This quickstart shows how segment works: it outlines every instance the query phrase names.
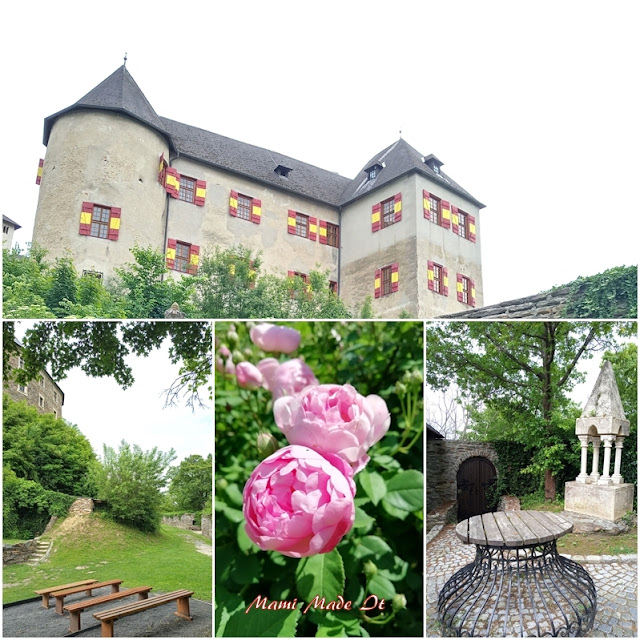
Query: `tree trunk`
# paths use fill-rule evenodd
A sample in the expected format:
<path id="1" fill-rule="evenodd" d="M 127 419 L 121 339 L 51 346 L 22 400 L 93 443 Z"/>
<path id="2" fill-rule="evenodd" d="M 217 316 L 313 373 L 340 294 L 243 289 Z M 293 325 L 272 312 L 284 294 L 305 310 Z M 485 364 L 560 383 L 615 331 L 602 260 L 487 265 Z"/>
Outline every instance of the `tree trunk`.
<path id="1" fill-rule="evenodd" d="M 545 494 L 545 500 L 551 501 L 555 500 L 556 494 L 556 480 L 551 471 L 548 468 L 545 472 L 545 489 L 544 487 Z"/>

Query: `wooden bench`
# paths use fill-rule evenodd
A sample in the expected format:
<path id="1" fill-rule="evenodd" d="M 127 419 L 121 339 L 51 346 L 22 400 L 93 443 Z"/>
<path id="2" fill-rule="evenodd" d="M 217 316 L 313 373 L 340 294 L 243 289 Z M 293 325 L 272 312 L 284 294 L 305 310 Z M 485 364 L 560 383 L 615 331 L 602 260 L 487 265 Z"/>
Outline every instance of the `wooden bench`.
<path id="1" fill-rule="evenodd" d="M 81 630 L 81 621 L 80 616 L 83 611 L 88 608 L 130 596 L 137 595 L 138 601 L 147 599 L 149 591 L 153 588 L 149 586 L 141 586 L 98 597 L 64 606 L 64 610 L 70 613 L 70 632 L 76 632 Z"/>
<path id="2" fill-rule="evenodd" d="M 45 609 L 49 607 L 49 597 L 51 593 L 69 588 L 77 587 L 94 583 L 98 581 L 95 579 L 87 579 L 87 580 L 51 587 L 44 589 L 36 590 L 35 593 L 42 596 L 42 605 Z M 89 591 L 87 589 L 87 595 L 91 595 Z"/>
<path id="3" fill-rule="evenodd" d="M 111 588 L 111 593 L 117 593 L 122 580 L 116 579 L 102 582 L 95 582 L 89 585 L 85 588 L 79 587 L 74 587 L 54 592 L 50 594 L 56 599 L 56 613 L 63 615 L 64 598 L 68 595 L 70 595 L 85 591 L 87 596 L 92 596 L 92 590 L 98 588 L 110 586 Z"/>
<path id="4" fill-rule="evenodd" d="M 168 593 L 100 612 L 94 613 L 93 616 L 101 622 L 101 637 L 113 637 L 113 625 L 114 621 L 126 616 L 174 601 L 177 601 L 177 611 L 173 614 L 187 620 L 191 620 L 189 605 L 189 598 L 193 595 L 193 591 L 183 590 L 179 590 Z"/>

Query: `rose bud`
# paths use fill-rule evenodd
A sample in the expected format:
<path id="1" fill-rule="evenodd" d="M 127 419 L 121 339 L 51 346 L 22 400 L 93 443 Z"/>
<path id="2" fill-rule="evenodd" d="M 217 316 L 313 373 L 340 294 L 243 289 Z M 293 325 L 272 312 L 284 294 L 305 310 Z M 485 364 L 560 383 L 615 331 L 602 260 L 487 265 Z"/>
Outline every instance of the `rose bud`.
<path id="1" fill-rule="evenodd" d="M 298 348 L 300 342 L 301 336 L 297 330 L 287 327 L 274 325 L 267 323 L 261 323 L 250 329 L 250 338 L 253 343 L 261 349 L 265 351 L 286 353 L 290 353 L 294 351 Z"/>

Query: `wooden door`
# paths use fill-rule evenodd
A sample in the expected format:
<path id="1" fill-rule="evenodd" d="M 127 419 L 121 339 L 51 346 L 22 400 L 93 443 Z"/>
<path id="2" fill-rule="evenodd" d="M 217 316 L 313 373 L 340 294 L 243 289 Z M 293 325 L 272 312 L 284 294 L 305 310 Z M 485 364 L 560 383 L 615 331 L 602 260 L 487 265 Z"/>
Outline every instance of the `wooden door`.
<path id="1" fill-rule="evenodd" d="M 496 480 L 497 474 L 494 466 L 488 459 L 481 457 L 473 457 L 464 461 L 459 468 L 457 475 L 458 519 L 460 521 L 475 515 L 479 515 L 492 511 L 487 504 L 486 491 Z"/>

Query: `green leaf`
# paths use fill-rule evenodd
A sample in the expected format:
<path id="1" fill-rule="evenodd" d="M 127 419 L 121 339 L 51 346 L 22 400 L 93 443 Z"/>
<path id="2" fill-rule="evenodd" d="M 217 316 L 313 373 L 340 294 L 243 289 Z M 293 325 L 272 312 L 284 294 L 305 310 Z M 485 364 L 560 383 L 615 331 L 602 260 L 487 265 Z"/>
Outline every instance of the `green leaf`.
<path id="1" fill-rule="evenodd" d="M 356 506 L 355 515 L 354 528 L 364 528 L 368 530 L 375 521 L 375 519 L 370 516 L 360 507 Z"/>
<path id="2" fill-rule="evenodd" d="M 364 536 L 359 542 L 355 550 L 354 555 L 355 559 L 364 559 L 373 556 L 379 557 L 392 553 L 391 547 L 383 540 L 376 536 Z"/>
<path id="3" fill-rule="evenodd" d="M 335 549 L 329 553 L 316 555 L 301 559 L 296 570 L 296 580 L 299 596 L 307 602 L 318 596 L 329 601 L 336 600 L 338 595 L 342 595 L 344 590 L 345 576 L 342 558 L 339 551 Z"/>
<path id="4" fill-rule="evenodd" d="M 254 555 L 249 556 L 241 555 L 237 555 L 235 558 L 235 562 L 231 572 L 231 578 L 237 583 L 241 585 L 256 583 L 258 582 L 258 577 L 260 574 L 260 560 Z"/>
<path id="5" fill-rule="evenodd" d="M 398 519 L 403 520 L 408 516 L 410 512 L 393 506 L 387 502 L 383 501 L 382 504 L 384 511 L 393 517 Z"/>
<path id="6" fill-rule="evenodd" d="M 215 595 L 216 593 L 215 614 L 215 637 L 223 636 L 226 625 L 230 617 L 236 612 L 246 608 L 244 603 L 240 597 L 231 593 L 225 588 L 220 586 L 216 586 Z"/>
<path id="7" fill-rule="evenodd" d="M 383 503 L 395 508 L 410 512 L 421 510 L 424 504 L 424 481 L 423 474 L 419 471 L 414 469 L 401 472 L 392 477 L 386 484 L 386 494 L 383 499 Z"/>
<path id="8" fill-rule="evenodd" d="M 338 624 L 335 626 L 323 625 L 319 625 L 315 637 L 349 637 L 345 629 L 342 625 Z"/>
<path id="9" fill-rule="evenodd" d="M 234 509 L 223 503 L 219 501 L 215 501 L 215 511 L 223 513 L 230 521 L 235 523 L 239 523 L 244 521 L 244 516 L 241 510 Z"/>
<path id="10" fill-rule="evenodd" d="M 237 529 L 237 538 L 238 546 L 243 553 L 254 553 L 261 550 L 248 536 L 245 529 L 244 522 L 239 522 Z"/>
<path id="11" fill-rule="evenodd" d="M 395 587 L 392 582 L 378 573 L 368 581 L 368 592 L 377 596 L 378 598 L 388 600 L 385 604 L 385 608 L 390 607 L 390 601 L 396 593 Z"/>
<path id="12" fill-rule="evenodd" d="M 377 472 L 369 472 L 364 470 L 357 476 L 363 489 L 374 505 L 378 504 L 380 500 L 384 497 L 388 490 L 384 480 Z"/>
<path id="13" fill-rule="evenodd" d="M 225 628 L 224 637 L 285 637 L 294 638 L 298 621 L 301 611 L 297 608 L 293 610 L 284 609 L 278 610 L 265 610 L 252 607 L 247 614 L 244 609 L 236 612 L 229 618 Z"/>
<path id="14" fill-rule="evenodd" d="M 228 497 L 231 504 L 236 506 L 242 508 L 243 504 L 243 498 L 242 493 L 239 488 L 237 484 L 231 483 L 226 487 L 225 492 L 226 496 Z"/>

